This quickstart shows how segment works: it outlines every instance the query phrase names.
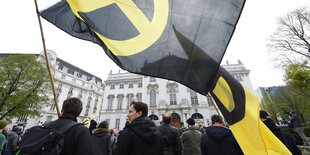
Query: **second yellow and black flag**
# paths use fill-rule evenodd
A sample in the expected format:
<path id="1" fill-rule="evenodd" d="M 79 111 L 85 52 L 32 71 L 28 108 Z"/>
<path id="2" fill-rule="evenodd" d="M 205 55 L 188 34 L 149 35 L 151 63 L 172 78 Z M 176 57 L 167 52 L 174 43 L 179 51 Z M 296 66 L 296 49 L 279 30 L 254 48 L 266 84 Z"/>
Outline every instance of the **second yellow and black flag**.
<path id="1" fill-rule="evenodd" d="M 287 150 L 283 144 L 276 138 L 272 134 L 258 119 L 259 102 L 253 96 L 228 74 L 219 66 L 228 45 L 235 29 L 246 0 L 68 0 L 64 0 L 41 12 L 41 16 L 61 29 L 73 36 L 82 39 L 93 42 L 100 45 L 111 59 L 122 68 L 131 72 L 146 75 L 173 80 L 183 84 L 192 89 L 200 93 L 205 95 L 210 92 L 230 126 L 232 131 L 245 154 L 286 154 Z M 251 139 L 251 135 L 255 135 L 256 139 Z"/>

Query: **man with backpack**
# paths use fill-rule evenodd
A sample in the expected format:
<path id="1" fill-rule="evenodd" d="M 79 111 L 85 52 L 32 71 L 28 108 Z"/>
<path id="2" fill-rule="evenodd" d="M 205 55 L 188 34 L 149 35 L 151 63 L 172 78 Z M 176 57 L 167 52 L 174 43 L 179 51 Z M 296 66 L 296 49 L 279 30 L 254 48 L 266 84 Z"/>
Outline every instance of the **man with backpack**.
<path id="1" fill-rule="evenodd" d="M 19 145 L 21 152 L 20 154 L 42 154 L 46 155 L 50 154 L 57 155 L 55 154 L 64 155 L 92 155 L 91 146 L 91 138 L 90 134 L 89 129 L 80 123 L 77 123 L 77 118 L 80 114 L 82 110 L 82 102 L 77 98 L 69 98 L 64 101 L 62 107 L 61 113 L 61 117 L 56 120 L 51 122 L 45 123 L 41 126 L 36 126 L 29 129 L 23 136 Z"/>

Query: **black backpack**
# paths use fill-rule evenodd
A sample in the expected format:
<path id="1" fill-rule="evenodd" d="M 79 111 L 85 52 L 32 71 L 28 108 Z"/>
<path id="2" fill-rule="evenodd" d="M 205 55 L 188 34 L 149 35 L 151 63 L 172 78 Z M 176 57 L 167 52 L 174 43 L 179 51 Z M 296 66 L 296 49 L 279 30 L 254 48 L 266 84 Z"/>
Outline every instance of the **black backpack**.
<path id="1" fill-rule="evenodd" d="M 68 123 L 58 130 L 57 130 L 52 127 L 51 126 L 51 122 L 43 124 L 42 126 L 35 126 L 27 130 L 23 136 L 20 142 L 18 147 L 20 150 L 20 155 L 56 155 L 60 153 L 64 145 L 64 133 L 73 127 L 77 125 L 81 125 L 81 123 L 78 123 L 73 121 L 69 123 Z"/>

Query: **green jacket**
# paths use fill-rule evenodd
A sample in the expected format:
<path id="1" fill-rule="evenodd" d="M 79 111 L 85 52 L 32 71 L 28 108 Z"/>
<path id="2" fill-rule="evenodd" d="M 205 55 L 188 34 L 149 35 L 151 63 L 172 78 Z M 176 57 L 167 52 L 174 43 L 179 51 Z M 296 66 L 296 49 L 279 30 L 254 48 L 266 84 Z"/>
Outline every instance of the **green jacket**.
<path id="1" fill-rule="evenodd" d="M 182 145 L 183 151 L 182 149 L 183 155 L 201 155 L 200 142 L 201 144 L 201 133 L 193 128 L 189 128 L 189 130 L 184 132 L 181 136 Z"/>
<path id="2" fill-rule="evenodd" d="M 188 130 L 185 126 L 180 127 L 178 129 L 180 137 L 183 133 L 184 132 Z"/>
<path id="3" fill-rule="evenodd" d="M 3 150 L 4 146 L 4 145 L 6 141 L 6 137 L 1 133 L 0 134 L 0 155 Z"/>

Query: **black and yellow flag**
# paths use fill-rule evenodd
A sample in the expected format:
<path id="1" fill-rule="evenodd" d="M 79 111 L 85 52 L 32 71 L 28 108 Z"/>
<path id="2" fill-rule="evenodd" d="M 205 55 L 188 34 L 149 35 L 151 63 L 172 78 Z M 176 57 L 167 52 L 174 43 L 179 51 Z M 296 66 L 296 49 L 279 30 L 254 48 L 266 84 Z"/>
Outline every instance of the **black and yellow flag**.
<path id="1" fill-rule="evenodd" d="M 242 85 L 227 72 L 224 68 L 220 67 L 218 71 L 212 91 L 210 91 L 212 96 L 215 100 L 220 110 L 231 129 L 240 146 L 245 154 L 266 155 L 264 154 L 273 155 L 290 155 L 290 152 L 285 146 L 264 124 L 259 118 L 259 102 L 258 98 Z"/>
<path id="2" fill-rule="evenodd" d="M 41 16 L 72 36 L 99 44 L 110 58 L 122 68 L 131 72 L 146 75 L 173 80 L 183 84 L 200 93 L 206 95 L 210 90 L 225 118 L 231 126 L 231 128 L 245 154 L 265 154 L 273 152 L 285 152 L 285 148 L 281 142 L 274 137 L 263 138 L 270 135 L 270 131 L 266 129 L 258 119 L 258 102 L 243 87 L 234 89 L 234 85 L 240 85 L 237 81 L 231 82 L 231 78 L 223 75 L 223 69 L 217 70 L 234 31 L 244 5 L 245 0 L 68 0 L 64 0 L 41 12 Z M 256 139 L 249 139 L 254 132 Z M 252 123 L 247 124 L 248 121 L 252 121 Z"/>
<path id="3" fill-rule="evenodd" d="M 102 46 L 109 57 L 122 68 L 131 72 L 141 74 L 164 78 L 179 82 L 193 89 L 202 94 L 207 94 L 222 58 L 234 31 L 245 1 L 246 0 L 68 0 L 59 2 L 59 3 L 41 12 L 41 16 L 69 34 L 78 38 L 94 42 Z M 186 44 L 184 49 L 178 40 L 174 29 L 191 40 Z M 200 55 L 202 51 L 205 55 Z"/>

